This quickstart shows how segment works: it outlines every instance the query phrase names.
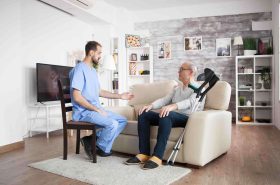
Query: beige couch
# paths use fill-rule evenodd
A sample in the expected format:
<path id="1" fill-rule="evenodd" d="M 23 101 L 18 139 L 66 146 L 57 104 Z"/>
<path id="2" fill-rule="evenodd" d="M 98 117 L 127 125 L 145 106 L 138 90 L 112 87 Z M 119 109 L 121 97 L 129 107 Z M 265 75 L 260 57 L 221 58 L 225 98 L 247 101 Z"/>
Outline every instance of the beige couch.
<path id="1" fill-rule="evenodd" d="M 230 99 L 231 91 L 231 86 L 226 82 L 220 81 L 208 92 L 205 105 L 205 110 L 200 112 L 196 112 L 191 115 L 188 121 L 182 145 L 178 153 L 176 160 L 176 162 L 192 164 L 198 166 L 203 166 L 219 156 L 225 153 L 229 150 L 231 143 L 231 134 L 232 116 L 231 112 L 227 111 Z M 127 126 L 117 139 L 114 141 L 113 150 L 116 151 L 131 154 L 136 154 L 139 152 L 138 147 L 137 120 L 137 114 L 140 108 L 145 104 L 150 103 L 159 98 L 164 96 L 171 91 L 173 87 L 178 84 L 174 81 L 166 81 L 164 82 L 157 82 L 149 84 L 138 84 L 133 86 L 131 90 L 135 97 L 134 99 L 128 102 L 129 106 L 119 107 L 110 107 L 109 109 L 115 112 L 117 112 L 125 116 L 129 120 Z M 164 157 L 165 161 L 168 158 L 175 144 L 183 130 L 183 128 L 173 128 L 170 135 Z M 156 142 L 157 130 L 157 126 L 151 126 L 151 150 L 152 152 Z"/>

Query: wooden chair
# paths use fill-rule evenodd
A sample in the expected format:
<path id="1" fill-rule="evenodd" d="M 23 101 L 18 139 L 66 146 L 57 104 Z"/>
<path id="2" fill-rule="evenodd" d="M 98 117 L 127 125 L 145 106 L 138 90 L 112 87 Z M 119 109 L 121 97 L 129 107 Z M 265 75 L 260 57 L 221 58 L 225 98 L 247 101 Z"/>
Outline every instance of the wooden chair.
<path id="1" fill-rule="evenodd" d="M 76 121 L 71 121 L 73 120 L 67 121 L 66 118 L 66 113 L 72 111 L 71 97 L 70 94 L 70 81 L 69 79 L 59 79 L 58 82 L 59 92 L 59 96 L 61 104 L 62 115 L 63 123 L 63 159 L 67 161 L 68 145 L 68 137 L 67 130 L 69 129 L 73 129 L 77 131 L 76 142 L 76 154 L 79 154 L 80 150 L 80 130 L 92 130 L 92 145 L 93 163 L 96 163 L 96 129 L 95 124 L 91 123 Z M 62 83 L 62 80 L 63 80 L 64 83 Z"/>

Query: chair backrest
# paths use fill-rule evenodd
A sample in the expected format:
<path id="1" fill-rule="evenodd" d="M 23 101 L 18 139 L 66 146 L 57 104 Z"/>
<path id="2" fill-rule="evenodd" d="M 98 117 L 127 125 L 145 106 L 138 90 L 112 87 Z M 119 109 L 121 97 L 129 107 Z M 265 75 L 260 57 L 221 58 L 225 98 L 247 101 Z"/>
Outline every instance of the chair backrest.
<path id="1" fill-rule="evenodd" d="M 61 104 L 62 115 L 63 121 L 63 129 L 66 129 L 66 121 L 67 123 L 66 117 L 66 113 L 72 111 L 71 99 L 70 92 L 70 79 L 66 78 L 68 79 L 59 79 L 58 82 L 59 93 L 59 97 Z"/>

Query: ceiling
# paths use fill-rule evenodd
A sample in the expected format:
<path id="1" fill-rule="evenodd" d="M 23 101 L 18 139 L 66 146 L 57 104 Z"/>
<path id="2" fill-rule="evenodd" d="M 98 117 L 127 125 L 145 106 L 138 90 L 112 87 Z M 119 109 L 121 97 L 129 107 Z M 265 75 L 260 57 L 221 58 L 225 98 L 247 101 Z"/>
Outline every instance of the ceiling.
<path id="1" fill-rule="evenodd" d="M 128 10 L 136 11 L 140 11 L 150 9 L 156 9 L 172 7 L 176 7 L 192 5 L 196 5 L 210 3 L 226 2 L 237 1 L 245 1 L 243 0 L 103 0 L 106 2 L 114 6 L 122 7 Z"/>

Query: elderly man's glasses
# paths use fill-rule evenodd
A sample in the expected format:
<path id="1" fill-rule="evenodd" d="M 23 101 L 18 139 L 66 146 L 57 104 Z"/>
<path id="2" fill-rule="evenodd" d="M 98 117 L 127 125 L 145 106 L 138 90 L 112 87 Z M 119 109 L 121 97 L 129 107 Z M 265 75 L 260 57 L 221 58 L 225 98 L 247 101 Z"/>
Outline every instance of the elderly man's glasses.
<path id="1" fill-rule="evenodd" d="M 190 70 L 192 69 L 180 67 L 179 70 L 179 72 L 181 72 L 185 70 Z"/>

